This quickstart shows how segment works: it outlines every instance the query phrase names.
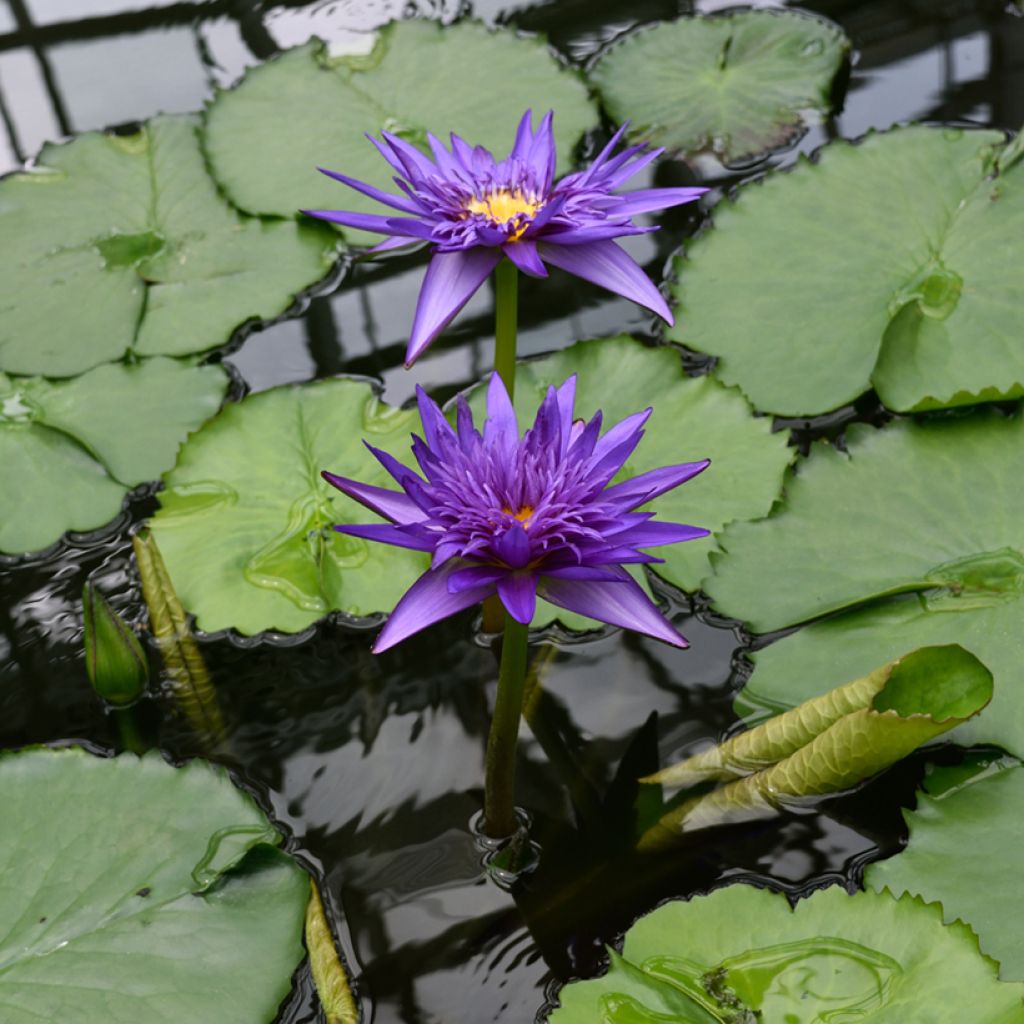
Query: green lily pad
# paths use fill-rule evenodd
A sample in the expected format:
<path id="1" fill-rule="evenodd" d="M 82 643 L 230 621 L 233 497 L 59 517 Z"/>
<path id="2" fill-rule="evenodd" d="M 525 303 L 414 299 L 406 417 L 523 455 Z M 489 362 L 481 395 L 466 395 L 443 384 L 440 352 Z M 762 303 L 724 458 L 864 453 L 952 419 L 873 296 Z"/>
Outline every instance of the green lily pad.
<path id="1" fill-rule="evenodd" d="M 269 629 L 298 633 L 334 609 L 361 616 L 389 610 L 428 564 L 423 555 L 339 534 L 330 527 L 337 522 L 371 522 L 375 516 L 328 485 L 319 476 L 324 469 L 378 486 L 396 486 L 363 446 L 363 439 L 401 458 L 409 458 L 409 435 L 419 424 L 418 414 L 385 406 L 366 382 L 338 379 L 265 391 L 227 409 L 184 445 L 176 467 L 164 476 L 166 486 L 151 528 L 183 607 L 195 614 L 199 628 L 210 632 L 232 627 L 249 636 Z"/>
<path id="2" fill-rule="evenodd" d="M 308 879 L 293 861 L 275 848 L 282 839 L 249 796 L 234 787 L 224 772 L 199 761 L 177 770 L 155 755 L 96 758 L 81 750 L 33 749 L 0 757 L 0 866 L 4 875 L 0 905 L 5 934 L 0 941 L 0 1003 L 5 1024 L 37 1024 L 41 1021 L 73 1020 L 78 1024 L 136 1024 L 140 1022 L 217 1021 L 221 1024 L 270 1024 L 291 987 L 291 975 L 303 955 L 301 934 L 308 893 Z"/>
<path id="3" fill-rule="evenodd" d="M 673 288 L 679 316 L 668 337 L 718 357 L 717 373 L 728 383 L 738 385 L 757 408 L 785 415 L 812 415 L 836 409 L 874 386 L 886 406 L 903 411 L 955 406 L 1024 394 L 1019 324 L 1024 308 L 1024 282 L 1005 256 L 1024 232 L 1024 171 L 1019 140 L 1004 147 L 1001 133 L 914 126 L 868 136 L 859 143 L 833 142 L 813 161 L 747 186 L 715 209 L 714 228 L 692 243 L 676 265 L 679 281 Z"/>
<path id="4" fill-rule="evenodd" d="M 37 168 L 0 180 L 0 370 L 10 373 L 71 376 L 126 355 L 181 355 L 204 351 L 227 342 L 234 328 L 247 319 L 273 317 L 288 307 L 296 293 L 323 277 L 333 261 L 336 241 L 329 229 L 289 222 L 265 222 L 241 216 L 222 199 L 205 169 L 193 117 L 158 117 L 130 136 L 87 133 L 63 145 L 45 147 Z"/>
<path id="5" fill-rule="evenodd" d="M 887 893 L 861 892 L 851 896 L 838 887 L 821 890 L 791 906 L 785 895 L 745 885 L 733 885 L 690 900 L 669 902 L 639 920 L 627 933 L 621 958 L 613 953 L 610 971 L 604 978 L 571 983 L 560 991 L 561 1006 L 550 1017 L 551 1024 L 749 1024 L 755 1021 L 818 1024 L 824 1021 L 893 1024 L 927 1020 L 931 1024 L 1015 1024 L 1024 1012 L 1024 986 L 997 980 L 995 964 L 979 952 L 976 936 L 963 923 L 943 924 L 941 907 L 909 896 L 897 899 Z"/>
<path id="6" fill-rule="evenodd" d="M 472 20 L 445 27 L 432 21 L 412 20 L 386 25 L 370 56 L 329 58 L 321 46 L 307 44 L 250 71 L 237 88 L 219 95 L 207 113 L 205 145 L 214 173 L 236 205 L 249 212 L 292 217 L 301 209 L 321 208 L 380 213 L 380 204 L 317 173 L 316 167 L 327 167 L 393 192 L 392 170 L 364 136 L 387 130 L 425 149 L 427 130 L 445 139 L 450 131 L 503 157 L 510 150 L 522 112 L 531 107 L 537 116 L 555 109 L 555 135 L 563 168 L 570 165 L 573 145 L 599 120 L 580 75 L 559 65 L 542 39 L 522 37 L 511 31 L 490 31 Z M 379 236 L 346 228 L 344 235 L 358 245 L 380 241 Z"/>
<path id="7" fill-rule="evenodd" d="M 9 378 L 0 373 L 0 460 L 8 480 L 17 484 L 0 489 L 0 552 L 22 553 L 46 547 L 68 530 L 83 531 L 99 528 L 117 515 L 127 492 L 139 484 L 154 479 L 173 464 L 181 441 L 218 410 L 228 386 L 228 377 L 219 366 L 196 367 L 159 356 L 135 365 L 112 364 L 98 367 L 72 381 L 52 381 L 39 378 Z"/>
<path id="8" fill-rule="evenodd" d="M 640 840 L 640 849 L 669 845 L 696 829 L 771 816 L 787 804 L 847 790 L 896 763 L 917 748 L 977 715 L 992 699 L 993 679 L 987 667 L 962 647 L 950 644 L 917 649 L 861 678 L 830 691 L 684 761 L 640 780 L 649 783 L 692 786 L 708 779 L 728 779 L 728 785 L 694 797 L 668 811 Z"/>
<path id="9" fill-rule="evenodd" d="M 803 13 L 749 10 L 713 16 L 685 17 L 628 34 L 597 62 L 590 75 L 614 121 L 631 121 L 631 134 L 684 153 L 713 152 L 727 163 L 748 161 L 791 143 L 804 132 L 803 110 L 829 111 L 833 84 L 849 52 L 850 42 L 837 25 Z"/>
<path id="10" fill-rule="evenodd" d="M 727 554 L 705 586 L 718 609 L 749 623 L 758 632 L 778 629 L 880 597 L 913 591 L 925 593 L 927 607 L 949 621 L 968 609 L 1016 602 L 1024 591 L 1024 532 L 1014 495 L 1016 482 L 1024 473 L 1024 418 L 983 411 L 975 415 L 942 418 L 924 422 L 898 421 L 881 430 L 855 424 L 847 433 L 847 454 L 822 444 L 787 483 L 785 500 L 766 520 L 729 527 L 721 541 Z"/>
<path id="11" fill-rule="evenodd" d="M 926 794 L 919 795 L 917 810 L 903 812 L 910 831 L 909 845 L 901 854 L 870 866 L 865 877 L 868 886 L 888 889 L 897 894 L 909 891 L 930 901 L 941 901 L 946 921 L 963 920 L 977 932 L 982 950 L 1001 963 L 1000 976 L 1005 980 L 1024 981 L 1024 933 L 1019 926 L 1024 907 L 1024 892 L 1020 884 L 1020 854 L 1024 840 L 1024 768 L 1018 763 L 984 761 L 976 765 L 974 775 L 960 767 L 936 769 L 925 781 Z"/>

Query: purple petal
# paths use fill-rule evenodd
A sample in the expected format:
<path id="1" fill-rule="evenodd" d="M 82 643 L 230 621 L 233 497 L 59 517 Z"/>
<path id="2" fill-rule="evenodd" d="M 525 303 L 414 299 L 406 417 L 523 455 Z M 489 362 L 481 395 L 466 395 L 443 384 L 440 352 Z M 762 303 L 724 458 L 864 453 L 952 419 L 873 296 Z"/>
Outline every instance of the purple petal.
<path id="1" fill-rule="evenodd" d="M 589 182 L 594 176 L 599 174 L 602 169 L 605 162 L 618 144 L 627 129 L 629 122 L 627 121 L 620 126 L 605 146 L 594 159 L 583 175 L 583 180 Z"/>
<path id="2" fill-rule="evenodd" d="M 549 568 L 544 566 L 542 571 L 545 577 L 552 577 L 567 580 L 580 580 L 610 582 L 621 582 L 621 578 L 614 570 L 592 565 L 570 565 L 558 568 Z"/>
<path id="3" fill-rule="evenodd" d="M 618 447 L 628 438 L 639 432 L 652 414 L 653 409 L 649 407 L 638 413 L 632 414 L 613 426 L 596 442 L 594 450 L 594 459 L 600 459 L 610 451 Z"/>
<path id="4" fill-rule="evenodd" d="M 405 523 L 421 521 L 425 518 L 424 513 L 406 494 L 363 483 L 324 471 L 320 474 L 324 480 L 361 504 L 395 523 Z"/>
<path id="5" fill-rule="evenodd" d="M 520 240 L 506 242 L 501 249 L 511 262 L 519 269 L 528 275 L 537 278 L 548 278 L 548 272 L 537 252 L 536 243 L 529 239 L 518 239 Z"/>
<path id="6" fill-rule="evenodd" d="M 707 192 L 707 188 L 656 188 L 634 191 L 623 196 L 624 202 L 611 208 L 608 212 L 616 217 L 630 217 L 652 211 L 666 209 L 694 201 Z"/>
<path id="7" fill-rule="evenodd" d="M 432 258 L 420 292 L 405 361 L 407 369 L 426 348 L 445 328 L 492 272 L 501 258 L 500 249 L 474 248 L 456 252 L 435 253 Z"/>
<path id="8" fill-rule="evenodd" d="M 518 425 L 516 414 L 504 383 L 499 374 L 494 371 L 488 384 L 487 403 L 487 418 L 484 425 L 484 441 L 489 446 L 499 445 L 506 450 L 513 449 L 519 440 Z"/>
<path id="9" fill-rule="evenodd" d="M 517 522 L 496 539 L 494 543 L 494 549 L 497 554 L 510 568 L 517 569 L 523 568 L 530 561 L 531 549 L 528 535 L 521 525 Z"/>
<path id="10" fill-rule="evenodd" d="M 425 628 L 481 601 L 492 594 L 495 589 L 493 585 L 485 585 L 461 591 L 455 595 L 448 590 L 448 579 L 458 568 L 458 562 L 429 570 L 420 577 L 401 598 L 375 642 L 372 649 L 374 653 L 380 653 Z"/>
<path id="11" fill-rule="evenodd" d="M 617 188 L 655 160 L 664 152 L 664 147 L 650 150 L 632 159 L 634 153 L 643 147 L 634 147 L 627 160 L 623 160 L 621 164 L 612 171 L 610 166 L 604 180 L 605 187 L 611 190 Z"/>
<path id="12" fill-rule="evenodd" d="M 383 137 L 404 166 L 408 177 L 429 177 L 437 173 L 437 168 L 419 149 L 397 136 L 385 131 L 380 132 Z"/>
<path id="13" fill-rule="evenodd" d="M 505 573 L 497 582 L 498 595 L 510 616 L 521 624 L 528 625 L 532 621 L 536 606 L 536 577 L 531 571 Z"/>
<path id="14" fill-rule="evenodd" d="M 615 543 L 635 548 L 667 545 L 706 537 L 712 532 L 704 528 L 669 522 L 653 521 L 611 535 Z"/>
<path id="15" fill-rule="evenodd" d="M 410 485 L 422 485 L 423 482 L 414 471 L 387 452 L 377 448 L 364 440 L 364 445 L 375 457 L 389 474 L 404 488 Z"/>
<path id="16" fill-rule="evenodd" d="M 563 458 L 573 437 L 574 410 L 577 379 L 577 375 L 573 374 L 563 382 L 555 392 L 555 398 L 560 418 L 561 453 Z"/>
<path id="17" fill-rule="evenodd" d="M 686 463 L 660 468 L 646 472 L 608 488 L 602 495 L 602 500 L 620 503 L 626 511 L 650 501 L 696 476 L 710 465 L 710 460 L 703 460 L 698 462 Z"/>
<path id="18" fill-rule="evenodd" d="M 407 166 L 399 159 L 397 154 L 387 145 L 366 132 L 366 138 L 371 142 L 381 155 L 398 174 L 404 176 L 408 174 Z"/>
<path id="19" fill-rule="evenodd" d="M 316 210 L 301 210 L 304 214 L 344 226 L 385 234 L 417 239 L 429 240 L 433 238 L 431 227 L 419 220 L 404 218 L 344 211 Z"/>
<path id="20" fill-rule="evenodd" d="M 637 264 L 612 239 L 564 247 L 539 242 L 538 251 L 544 260 L 581 278 L 629 299 L 650 310 L 672 325 L 673 319 L 665 300 Z"/>
<path id="21" fill-rule="evenodd" d="M 416 389 L 417 402 L 426 442 L 431 449 L 438 449 L 441 445 L 441 436 L 454 440 L 454 432 L 438 406 L 421 386 L 417 384 Z"/>
<path id="22" fill-rule="evenodd" d="M 337 532 L 373 541 L 416 550 L 427 551 L 434 551 L 435 541 L 413 535 L 397 526 L 386 524 L 337 524 L 333 527 Z"/>
<path id="23" fill-rule="evenodd" d="M 560 226 L 545 233 L 540 240 L 547 244 L 554 245 L 576 246 L 595 241 L 652 233 L 660 229 L 654 225 L 640 226 L 616 219 L 614 221 L 578 227 L 564 227 Z M 619 209 L 615 207 L 614 211 L 617 219 Z"/>
<path id="24" fill-rule="evenodd" d="M 508 570 L 499 567 L 485 566 L 471 566 L 459 569 L 451 574 L 448 579 L 448 589 L 452 594 L 460 593 L 465 590 L 486 585 L 494 585 L 502 578 L 508 575 Z"/>
<path id="25" fill-rule="evenodd" d="M 548 111 L 544 116 L 534 137 L 527 160 L 528 164 L 541 179 L 542 192 L 547 193 L 550 189 L 553 180 L 556 164 L 556 149 L 553 134 L 553 111 Z"/>
<path id="26" fill-rule="evenodd" d="M 538 589 L 539 596 L 560 607 L 617 626 L 645 634 L 678 647 L 687 647 L 688 643 L 662 614 L 625 570 L 619 570 L 619 581 L 616 585 L 595 581 L 564 580 L 546 576 L 541 577 Z"/>
<path id="27" fill-rule="evenodd" d="M 383 204 L 404 212 L 418 215 L 424 212 L 423 207 L 418 204 L 410 198 L 397 196 L 385 192 L 369 184 L 350 177 L 339 172 L 332 171 L 322 167 L 317 168 L 319 172 L 356 190 Z"/>
<path id="28" fill-rule="evenodd" d="M 526 109 L 518 125 L 514 144 L 510 153 L 510 159 L 516 159 L 525 163 L 528 159 L 530 150 L 534 137 L 532 126 L 532 109 Z"/>
<path id="29" fill-rule="evenodd" d="M 422 240 L 408 237 L 391 237 L 366 250 L 367 254 L 374 254 L 419 244 Z"/>

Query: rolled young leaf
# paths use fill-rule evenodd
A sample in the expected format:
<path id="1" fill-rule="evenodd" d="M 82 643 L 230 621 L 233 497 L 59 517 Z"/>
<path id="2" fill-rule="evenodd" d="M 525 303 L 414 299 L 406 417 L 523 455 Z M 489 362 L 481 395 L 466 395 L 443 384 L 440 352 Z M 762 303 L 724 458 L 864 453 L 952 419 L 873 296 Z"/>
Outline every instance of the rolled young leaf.
<path id="1" fill-rule="evenodd" d="M 889 767 L 918 747 L 980 712 L 992 698 L 992 674 L 972 653 L 955 644 L 919 649 L 833 693 L 834 704 L 821 697 L 779 717 L 790 723 L 767 723 L 738 738 L 697 759 L 710 768 L 717 760 L 727 774 L 742 774 L 775 753 L 781 756 L 777 763 L 674 808 L 640 838 L 640 849 L 655 849 L 676 841 L 680 834 L 712 826 L 770 816 L 785 802 L 844 791 Z M 853 705 L 847 714 L 828 720 L 832 706 Z M 693 768 L 675 773 L 677 778 L 700 777 Z M 644 781 L 664 781 L 672 769 Z"/>
<path id="2" fill-rule="evenodd" d="M 360 1014 L 351 990 L 348 977 L 336 947 L 316 882 L 310 879 L 310 896 L 305 919 L 305 936 L 311 971 L 327 1024 L 357 1024 Z"/>

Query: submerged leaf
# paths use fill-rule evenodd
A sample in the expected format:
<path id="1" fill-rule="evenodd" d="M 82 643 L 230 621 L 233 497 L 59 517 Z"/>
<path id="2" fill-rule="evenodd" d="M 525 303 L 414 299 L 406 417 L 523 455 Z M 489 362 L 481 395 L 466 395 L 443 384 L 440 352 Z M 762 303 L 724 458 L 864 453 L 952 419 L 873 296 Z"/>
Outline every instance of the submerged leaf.
<path id="1" fill-rule="evenodd" d="M 590 75 L 615 123 L 631 121 L 631 134 L 683 153 L 714 152 L 726 163 L 748 161 L 794 141 L 803 133 L 803 111 L 814 110 L 824 114 L 831 108 L 833 83 L 849 52 L 850 42 L 836 25 L 801 12 L 747 10 L 659 23 L 622 37 L 595 65 Z"/>
<path id="2" fill-rule="evenodd" d="M 0 915 L 6 933 L 0 940 L 0 996 L 5 1024 L 37 1024 L 41 1021 L 73 1021 L 77 1024 L 138 1024 L 142 1021 L 215 1021 L 219 1024 L 254 1024 L 271 1021 L 291 986 L 291 975 L 302 957 L 301 932 L 307 893 L 306 875 L 276 847 L 282 839 L 248 795 L 233 786 L 223 771 L 197 761 L 177 770 L 156 755 L 98 758 L 76 749 L 32 749 L 0 757 L 0 862 L 5 882 L 0 888 Z"/>
<path id="3" fill-rule="evenodd" d="M 528 107 L 539 115 L 555 109 L 555 134 L 561 159 L 568 165 L 575 142 L 599 120 L 578 74 L 560 66 L 542 41 L 466 20 L 447 27 L 427 20 L 408 20 L 385 25 L 370 56 L 330 58 L 317 46 L 303 46 L 251 70 L 237 87 L 219 95 L 207 113 L 205 141 L 213 172 L 234 202 L 246 211 L 292 218 L 302 209 L 343 209 L 377 214 L 376 202 L 317 173 L 318 166 L 338 171 L 387 191 L 395 192 L 391 171 L 364 135 L 388 131 L 428 152 L 427 131 L 445 139 L 451 131 L 503 157 L 512 147 L 518 122 Z M 347 228 L 344 235 L 357 244 L 376 244 L 379 236 Z"/>
<path id="4" fill-rule="evenodd" d="M 288 307 L 296 293 L 323 278 L 333 262 L 336 244 L 331 232 L 313 225 L 261 221 L 242 216 L 224 201 L 207 172 L 192 116 L 156 117 L 131 136 L 86 133 L 64 144 L 43 149 L 38 168 L 0 180 L 0 359 L 0 371 L 68 377 L 132 353 L 139 355 L 184 355 L 226 344 L 234 328 L 248 319 L 274 317 Z"/>
<path id="5" fill-rule="evenodd" d="M 1020 883 L 1020 861 L 1024 838 L 1024 767 L 1017 763 L 989 756 L 975 761 L 971 767 L 937 768 L 927 777 L 915 810 L 903 812 L 910 832 L 906 849 L 897 856 L 869 866 L 864 879 L 869 886 L 898 893 L 911 892 L 927 900 L 941 902 L 946 922 L 964 921 L 978 933 L 981 949 L 1001 963 L 1000 975 L 1004 980 L 1024 981 L 1024 932 L 1019 925 L 1024 911 L 1024 891 Z"/>
<path id="6" fill-rule="evenodd" d="M 549 1016 L 551 1024 L 746 1024 L 823 1024 L 827 1021 L 890 1024 L 927 1020 L 931 1024 L 1016 1024 L 1024 1011 L 1024 986 L 998 981 L 994 964 L 979 953 L 976 936 L 961 922 L 943 926 L 941 907 L 907 896 L 898 900 L 887 893 L 861 892 L 851 896 L 838 887 L 818 891 L 792 905 L 785 895 L 745 885 L 734 885 L 685 901 L 670 901 L 637 921 L 627 933 L 621 958 L 613 953 L 606 977 L 567 984 L 559 992 L 560 1007 Z"/>
<path id="7" fill-rule="evenodd" d="M 748 185 L 714 210 L 714 228 L 692 242 L 676 265 L 678 283 L 672 289 L 679 308 L 670 338 L 718 357 L 715 371 L 726 383 L 739 385 L 757 408 L 787 416 L 813 415 L 836 409 L 873 387 L 887 406 L 902 411 L 955 406 L 1024 395 L 1024 366 L 1020 357 L 1019 325 L 1024 305 L 1024 287 L 1013 260 L 1004 259 L 1024 232 L 1024 165 L 998 132 L 914 126 L 868 136 L 858 143 L 831 142 L 814 162 L 802 161 L 794 169 Z"/>
<path id="8" fill-rule="evenodd" d="M 228 377 L 218 365 L 196 367 L 173 359 L 155 358 L 133 365 L 102 365 L 72 381 L 0 377 L 0 462 L 7 477 L 18 485 L 0 488 L 0 551 L 18 554 L 39 549 L 56 542 L 66 530 L 85 531 L 101 527 L 116 516 L 129 489 L 155 478 L 173 464 L 181 441 L 217 411 L 227 389 Z"/>
<path id="9" fill-rule="evenodd" d="M 707 778 L 740 778 L 718 790 L 693 798 L 664 815 L 639 841 L 641 850 L 673 844 L 681 835 L 702 828 L 772 815 L 788 801 L 844 791 L 880 772 L 922 745 L 976 715 L 992 698 L 992 674 L 976 657 L 956 644 L 919 649 L 860 679 L 758 726 L 710 751 L 647 778 L 648 782 L 689 785 Z"/>

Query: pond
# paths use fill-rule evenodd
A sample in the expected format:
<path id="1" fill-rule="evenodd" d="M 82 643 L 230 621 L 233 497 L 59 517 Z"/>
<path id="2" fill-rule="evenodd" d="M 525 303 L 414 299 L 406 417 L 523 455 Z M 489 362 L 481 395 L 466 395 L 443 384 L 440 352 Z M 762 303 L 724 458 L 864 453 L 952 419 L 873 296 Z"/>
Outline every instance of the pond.
<path id="1" fill-rule="evenodd" d="M 900 852 L 908 838 L 904 816 L 928 771 L 961 763 L 967 746 L 987 766 L 1012 746 L 982 729 L 912 754 L 865 784 L 809 805 L 785 806 L 775 817 L 703 830 L 654 858 L 637 854 L 630 841 L 641 777 L 717 743 L 740 728 L 734 701 L 752 675 L 751 654 L 767 649 L 799 623 L 899 588 L 880 589 L 785 615 L 788 587 L 750 556 L 742 580 L 723 573 L 711 594 L 648 576 L 670 619 L 691 643 L 687 651 L 613 628 L 581 635 L 550 625 L 537 642 L 539 688 L 518 745 L 516 802 L 529 820 L 528 869 L 505 875 L 488 866 L 489 843 L 480 829 L 486 745 L 499 663 L 474 611 L 463 612 L 377 656 L 369 648 L 384 616 L 315 615 L 293 632 L 204 628 L 201 611 L 195 633 L 221 727 L 203 732 L 181 711 L 151 643 L 151 691 L 133 708 L 130 729 L 90 688 L 83 647 L 82 590 L 89 580 L 141 635 L 150 625 L 131 538 L 161 508 L 155 472 L 132 490 L 109 525 L 0 557 L 0 748 L 81 745 L 99 754 L 153 746 L 176 764 L 197 757 L 226 767 L 286 835 L 286 849 L 316 878 L 365 1022 L 544 1022 L 564 982 L 601 975 L 632 922 L 664 901 L 746 881 L 800 898 L 827 886 L 861 887 L 867 865 Z M 639 27 L 730 5 L 662 0 L 551 0 L 545 3 L 364 0 L 153 2 L 117 0 L 10 0 L 0 7 L 0 173 L 20 169 L 47 142 L 111 127 L 126 139 L 149 117 L 199 111 L 252 69 L 318 36 L 337 54 L 369 54 L 376 29 L 394 19 L 481 20 L 490 27 L 541 34 L 566 66 L 587 70 Z M 1006 2 L 809 0 L 799 6 L 840 26 L 852 43 L 852 60 L 832 89 L 839 108 L 808 120 L 793 140 L 758 160 L 662 159 L 644 170 L 636 187 L 710 186 L 707 197 L 659 215 L 660 232 L 626 238 L 624 247 L 656 283 L 690 274 L 674 257 L 682 245 L 694 266 L 713 257 L 715 204 L 771 171 L 786 171 L 828 144 L 911 122 L 1015 131 L 1024 123 L 1024 17 Z M 281 313 L 243 324 L 205 359 L 228 370 L 228 401 L 341 374 L 380 381 L 385 403 L 410 408 L 418 385 L 445 402 L 491 370 L 496 294 L 485 285 L 410 370 L 402 362 L 428 254 L 416 252 L 363 261 L 345 250 L 332 271 Z M 641 306 L 569 274 L 554 271 L 544 280 L 520 276 L 519 356 L 539 357 L 587 339 L 627 334 L 649 346 L 678 341 L 687 378 L 715 372 L 721 349 L 670 333 Z M 757 400 L 757 385 L 734 370 L 743 355 L 740 342 L 722 361 L 723 378 L 775 417 L 760 419 L 779 470 L 830 442 L 855 449 L 871 427 L 901 427 L 898 380 L 867 378 L 820 411 Z M 324 1020 L 308 965 L 302 964 L 277 1019 L 288 1024 Z M 747 691 L 745 711 L 790 705 L 889 660 L 881 648 L 870 664 L 785 700 L 781 688 Z M 859 243 L 861 218 L 880 217 L 851 203 L 845 219 L 827 213 L 836 251 Z M 90 311 L 61 308 L 59 291 L 39 298 L 37 320 L 72 330 Z M 743 308 L 751 271 L 723 255 L 729 276 L 708 287 Z M 770 242 L 751 261 L 773 252 L 778 280 L 801 272 L 802 260 Z M 818 372 L 798 350 L 776 358 L 791 379 Z M 817 546 L 812 521 L 807 557 L 792 555 L 809 580 L 828 545 Z M 912 523 L 891 542 L 897 562 L 927 527 Z M 995 395 L 998 415 L 1014 422 L 1019 389 Z M 591 159 L 615 125 L 607 116 L 583 148 Z M 704 323 L 699 301 L 687 292 L 681 322 Z M 1000 504 L 1020 545 L 1009 484 Z M 272 176 L 276 139 L 254 152 Z M 737 528 L 727 549 L 739 561 L 749 537 Z M 742 517 L 757 520 L 772 508 L 774 490 Z M 686 439 L 686 458 L 704 456 L 699 431 Z M 788 243 L 814 235 L 813 223 L 797 221 Z M 801 542 L 783 531 L 772 538 L 786 554 Z M 1019 241 L 999 257 L 1019 267 Z M 983 551 L 1013 547 L 1001 532 Z M 1024 365 L 1019 332 L 1010 363 Z M 879 205 L 913 203 L 911 196 L 888 196 Z M 859 542 L 887 544 L 868 530 Z"/>

